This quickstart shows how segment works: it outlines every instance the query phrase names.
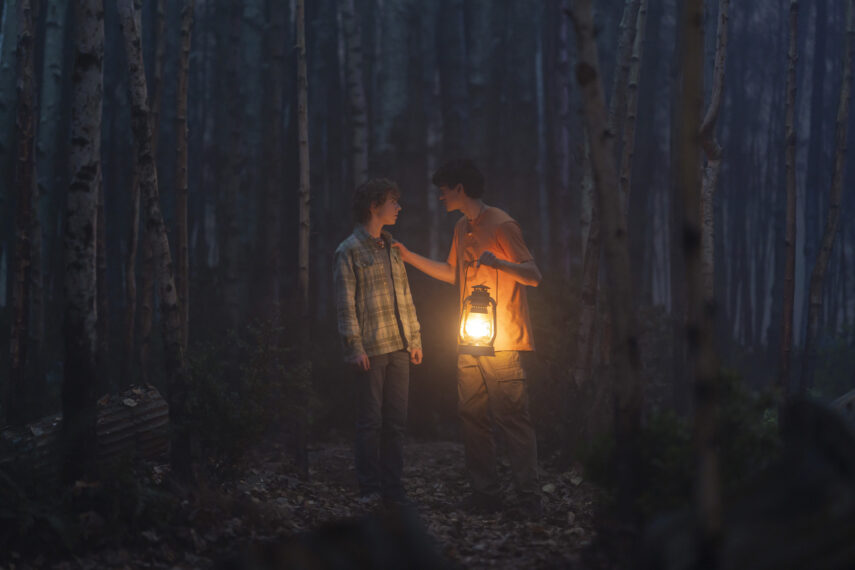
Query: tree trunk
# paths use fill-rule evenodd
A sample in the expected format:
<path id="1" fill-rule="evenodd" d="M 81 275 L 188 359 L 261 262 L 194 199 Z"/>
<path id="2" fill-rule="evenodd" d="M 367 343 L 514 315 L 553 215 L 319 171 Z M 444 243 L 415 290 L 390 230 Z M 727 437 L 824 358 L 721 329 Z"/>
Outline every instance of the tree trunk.
<path id="1" fill-rule="evenodd" d="M 131 112 L 136 152 L 140 171 L 140 188 L 145 200 L 147 232 L 152 236 L 152 247 L 155 258 L 159 293 L 166 373 L 171 420 L 174 426 L 172 452 L 173 466 L 179 476 L 186 478 L 191 476 L 191 464 L 189 434 L 185 423 L 187 390 L 187 373 L 181 334 L 181 318 L 167 233 L 159 205 L 158 182 L 154 156 L 152 152 L 152 135 L 138 21 L 136 17 L 133 0 L 120 0 L 119 5 L 119 16 L 129 67 Z"/>
<path id="2" fill-rule="evenodd" d="M 786 220 L 785 233 L 786 255 L 784 275 L 782 329 L 777 390 L 780 398 L 789 396 L 791 351 L 793 336 L 792 326 L 794 303 L 796 226 L 795 222 L 796 194 L 796 173 L 795 169 L 796 147 L 795 108 L 797 44 L 798 0 L 791 0 L 789 18 L 789 38 L 785 120 L 786 126 L 785 146 L 786 162 Z"/>
<path id="3" fill-rule="evenodd" d="M 17 157 L 15 165 L 16 210 L 15 225 L 14 278 L 12 292 L 12 324 L 10 342 L 9 413 L 9 421 L 17 425 L 29 419 L 34 395 L 28 382 L 28 364 L 34 358 L 38 358 L 39 354 L 27 355 L 30 348 L 29 335 L 32 286 L 32 251 L 33 231 L 40 231 L 37 213 L 33 211 L 33 204 L 38 202 L 34 151 L 35 139 L 35 122 L 34 35 L 33 8 L 30 0 L 18 0 L 17 5 L 17 66 L 18 70 L 17 93 L 18 104 L 16 122 L 17 144 Z"/>
<path id="4" fill-rule="evenodd" d="M 97 178 L 96 233 L 96 303 L 97 307 L 96 334 L 96 354 L 95 361 L 98 368 L 98 376 L 99 382 L 96 393 L 103 393 L 111 390 L 109 374 L 109 325 L 108 302 L 106 231 L 103 179 L 102 173 L 99 169 Z"/>
<path id="5" fill-rule="evenodd" d="M 843 70 L 835 133 L 835 155 L 829 201 L 829 206 L 825 229 L 810 280 L 809 303 L 804 358 L 800 383 L 800 393 L 804 394 L 812 387 L 817 347 L 818 321 L 823 302 L 823 282 L 839 224 L 847 134 L 849 103 L 852 79 L 852 50 L 855 33 L 855 0 L 848 0 L 847 5 L 846 34 Z"/>
<path id="6" fill-rule="evenodd" d="M 826 44 L 829 31 L 826 0 L 816 0 L 816 7 L 814 33 L 814 55 L 811 68 L 810 130 L 808 136 L 806 183 L 804 207 L 804 239 L 803 248 L 804 270 L 797 278 L 804 293 L 799 298 L 799 319 L 794 318 L 794 326 L 798 325 L 795 343 L 799 344 L 806 338 L 802 336 L 806 330 L 810 299 L 809 290 L 809 272 L 811 261 L 817 258 L 817 244 L 821 221 L 819 210 L 820 190 L 826 179 L 824 160 L 824 114 L 826 103 L 826 75 L 827 59 Z"/>
<path id="7" fill-rule="evenodd" d="M 280 287 L 281 255 L 281 217 L 284 177 L 283 158 L 284 154 L 283 135 L 283 122 L 279 120 L 265 120 L 263 129 L 265 161 L 267 165 L 267 179 L 264 183 L 264 208 L 262 216 L 261 235 L 264 264 L 261 275 L 263 292 L 260 296 L 262 304 L 256 307 L 256 314 L 273 321 L 276 332 L 281 321 Z M 265 116 L 270 117 L 281 117 L 283 112 L 285 67 L 285 53 L 284 28 L 287 17 L 285 4 L 281 2 L 271 1 L 268 5 L 267 51 L 271 54 L 271 78 L 268 86 L 265 90 Z"/>
<path id="8" fill-rule="evenodd" d="M 310 333 L 309 273 L 310 233 L 310 184 L 308 116 L 308 86 L 306 56 L 305 11 L 305 0 L 297 0 L 297 12 L 296 31 L 298 63 L 298 76 L 297 80 L 298 98 L 299 181 L 299 227 L 298 250 L 298 288 L 304 334 L 303 355 L 304 362 L 308 362 L 308 352 Z M 301 415 L 297 420 L 297 459 L 298 469 L 303 479 L 308 479 L 308 460 L 306 443 L 307 419 L 304 401 L 297 412 Z"/>
<path id="9" fill-rule="evenodd" d="M 130 197 L 131 211 L 125 277 L 126 298 L 125 315 L 124 348 L 124 377 L 126 382 L 132 382 L 134 366 L 137 361 L 135 349 L 135 337 L 137 298 L 136 273 L 136 263 L 139 241 L 140 197 L 138 161 L 135 154 L 130 158 L 132 171 L 130 187 L 131 199 Z M 146 306 L 144 297 L 140 313 L 141 320 L 151 317 L 151 305 Z M 147 375 L 147 360 L 140 358 L 139 363 L 144 379 Z M 150 248 L 147 248 L 149 260 L 151 259 Z M 149 321 L 148 329 L 152 328 Z M 142 346 L 140 356 L 142 356 Z"/>
<path id="10" fill-rule="evenodd" d="M 590 379 L 590 375 L 593 365 L 593 341 L 596 333 L 601 248 L 599 210 L 596 198 L 591 203 L 589 225 L 587 229 L 583 259 L 581 306 L 576 344 L 577 351 L 575 360 L 574 379 L 577 386 L 584 386 Z M 636 22 L 640 0 L 627 0 L 622 19 L 622 27 L 609 110 L 606 136 L 612 139 L 610 146 L 614 152 L 614 134 L 618 125 L 623 123 L 626 106 L 626 94 L 635 27 L 631 22 Z M 594 145 L 598 143 L 592 139 L 593 133 L 587 131 L 588 151 L 584 158 L 589 162 L 594 158 L 591 154 Z M 593 164 L 586 164 L 586 168 L 593 168 Z"/>
<path id="11" fill-rule="evenodd" d="M 2 11 L 2 42 L 0 42 L 0 183 L 5 187 L 12 187 L 14 176 L 14 164 L 13 151 L 16 131 L 15 127 L 17 92 L 16 84 L 17 72 L 16 66 L 17 22 L 15 3 L 5 1 Z M 0 224 L 4 228 L 0 236 L 0 246 L 4 251 L 7 264 L 11 267 L 10 251 L 13 247 L 10 242 L 14 238 L 12 230 L 14 226 L 14 215 L 10 204 L 7 212 L 4 203 L 4 211 L 0 211 Z"/>
<path id="12" fill-rule="evenodd" d="M 611 87 L 611 95 L 609 101 L 608 123 L 612 136 L 616 136 L 617 132 L 622 126 L 627 108 L 626 101 L 628 92 L 627 88 L 634 48 L 638 17 L 641 0 L 626 0 L 620 24 L 620 30 L 615 69 Z M 617 163 L 618 169 L 621 163 Z"/>
<path id="13" fill-rule="evenodd" d="M 33 345 L 44 342 L 45 312 L 53 290 L 50 284 L 54 280 L 48 276 L 59 272 L 49 270 L 55 267 L 56 251 L 61 236 L 56 235 L 57 203 L 60 192 L 61 174 L 64 170 L 66 157 L 60 150 L 68 132 L 64 120 L 66 107 L 63 102 L 63 95 L 68 2 L 61 0 L 49 0 L 46 7 L 41 89 L 37 141 L 38 185 L 41 203 L 33 205 L 44 230 L 33 233 L 33 244 L 32 277 L 33 287 L 31 309 L 31 336 L 39 341 Z M 44 374 L 36 373 L 37 382 L 43 382 Z M 44 386 L 36 386 L 36 393 L 43 393 Z M 35 243 L 44 234 L 41 247 Z"/>
<path id="14" fill-rule="evenodd" d="M 613 139 L 607 123 L 605 103 L 600 75 L 590 0 L 578 0 L 572 15 L 576 30 L 579 60 L 576 71 L 577 79 L 582 90 L 585 122 L 591 144 L 591 159 L 597 196 L 597 204 L 602 220 L 611 314 L 615 339 L 615 429 L 618 476 L 618 509 L 627 522 L 636 521 L 639 484 L 639 441 L 643 395 L 639 374 L 639 358 L 635 311 L 632 306 L 633 296 L 625 221 L 621 211 L 618 181 L 613 148 Z"/>
<path id="15" fill-rule="evenodd" d="M 80 0 L 75 7 L 75 29 L 76 47 L 73 76 L 70 156 L 71 180 L 67 197 L 64 245 L 65 255 L 65 300 L 64 333 L 65 355 L 62 391 L 64 457 L 63 479 L 71 483 L 83 476 L 91 476 L 95 454 L 95 390 L 97 383 L 95 360 L 96 290 L 96 252 L 97 196 L 100 167 L 100 149 L 102 102 L 102 71 L 104 40 L 103 9 L 101 0 Z"/>
<path id="16" fill-rule="evenodd" d="M 623 201 L 624 215 L 628 218 L 630 198 L 632 166 L 634 153 L 640 73 L 643 49 L 647 9 L 647 0 L 641 0 L 637 15 L 636 30 L 634 36 L 634 42 L 627 86 L 626 109 L 623 130 L 622 157 L 619 163 L 621 168 L 620 175 L 621 196 Z"/>
<path id="17" fill-rule="evenodd" d="M 727 47 L 727 33 L 729 0 L 719 0 L 719 6 L 716 47 L 712 90 L 709 105 L 700 128 L 701 145 L 707 157 L 707 163 L 703 172 L 701 203 L 702 212 L 701 217 L 702 236 L 701 241 L 704 303 L 711 306 L 715 303 L 714 284 L 715 225 L 714 220 L 714 200 L 721 164 L 722 150 L 715 136 L 715 128 L 721 105 L 723 93 L 723 83 L 725 75 Z"/>
<path id="18" fill-rule="evenodd" d="M 438 9 L 437 3 L 422 3 L 420 18 L 422 28 L 421 33 L 422 92 L 425 118 L 425 161 L 424 192 L 427 215 L 427 237 L 429 257 L 438 260 L 441 256 L 441 229 L 440 206 L 431 178 L 440 165 L 442 150 L 443 120 L 442 116 L 440 74 L 436 50 Z"/>
<path id="19" fill-rule="evenodd" d="M 347 51 L 347 89 L 350 108 L 351 139 L 350 154 L 350 166 L 354 187 L 367 180 L 368 174 L 368 137 L 366 104 L 362 58 L 362 36 L 358 16 L 354 7 L 354 0 L 339 0 L 339 8 L 341 12 Z"/>
<path id="20" fill-rule="evenodd" d="M 551 74 L 554 82 L 553 93 L 554 125 L 552 129 L 553 136 L 554 162 L 555 173 L 553 180 L 559 211 L 569 211 L 571 202 L 570 173 L 571 152 L 570 137 L 570 75 L 567 39 L 567 19 L 561 15 L 567 8 L 567 0 L 557 0 L 558 13 L 553 15 L 556 21 L 556 59 L 554 69 Z M 570 278 L 571 272 L 574 224 L 566 223 L 559 223 L 556 216 L 557 242 L 559 252 L 555 254 L 560 275 L 566 279 Z"/>
<path id="21" fill-rule="evenodd" d="M 181 51 L 179 60 L 176 117 L 176 147 L 177 153 L 175 186 L 176 190 L 176 282 L 180 312 L 182 346 L 186 352 L 189 336 L 189 265 L 188 242 L 188 152 L 187 144 L 188 124 L 187 112 L 188 106 L 188 94 L 189 60 L 191 44 L 191 31 L 193 23 L 194 0 L 184 0 L 181 13 Z"/>
<path id="22" fill-rule="evenodd" d="M 155 296 L 155 281 L 159 276 L 155 276 L 154 246 L 152 242 L 157 238 L 149 234 L 149 226 L 145 222 L 142 226 L 142 252 L 140 298 L 140 365 L 143 382 L 150 382 L 151 335 L 153 323 Z M 166 41 L 165 0 L 157 0 L 155 19 L 155 52 L 151 94 L 149 105 L 149 117 L 151 133 L 152 157 L 156 162 L 158 149 L 160 126 L 160 113 L 162 105 L 163 71 Z M 141 21 L 139 0 L 135 0 L 137 15 L 137 21 Z"/>
<path id="23" fill-rule="evenodd" d="M 700 144 L 701 108 L 703 104 L 703 49 L 704 41 L 702 0 L 692 0 L 684 3 L 682 24 L 684 36 L 681 46 L 682 94 L 678 146 L 678 188 L 683 207 L 682 221 L 683 235 L 682 243 L 688 304 L 686 335 L 690 357 L 694 370 L 695 415 L 694 426 L 696 452 L 695 513 L 698 534 L 697 551 L 702 567 L 717 568 L 718 547 L 721 533 L 721 491 L 716 436 L 717 391 L 717 366 L 713 345 L 713 309 L 704 292 L 702 249 Z"/>

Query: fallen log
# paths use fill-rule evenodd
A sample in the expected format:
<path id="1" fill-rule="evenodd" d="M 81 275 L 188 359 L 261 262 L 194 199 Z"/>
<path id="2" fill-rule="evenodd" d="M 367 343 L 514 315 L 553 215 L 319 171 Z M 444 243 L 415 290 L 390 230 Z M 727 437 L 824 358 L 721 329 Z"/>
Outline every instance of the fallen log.
<path id="1" fill-rule="evenodd" d="M 136 459 L 155 460 L 167 458 L 169 450 L 169 406 L 155 387 L 147 384 L 143 386 L 133 386 L 118 394 L 102 396 L 97 403 L 96 436 L 97 457 L 100 464 L 106 464 L 119 458 L 130 457 Z M 13 475 L 16 480 L 44 483 L 58 480 L 60 455 L 58 447 L 62 418 L 62 414 L 54 414 L 17 429 L 7 428 L 0 431 L 0 470 Z"/>

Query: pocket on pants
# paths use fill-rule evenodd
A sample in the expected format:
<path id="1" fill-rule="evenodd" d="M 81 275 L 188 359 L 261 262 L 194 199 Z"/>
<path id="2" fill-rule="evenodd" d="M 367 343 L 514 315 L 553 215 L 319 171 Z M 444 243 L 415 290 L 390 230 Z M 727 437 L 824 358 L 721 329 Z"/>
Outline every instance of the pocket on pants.
<path id="1" fill-rule="evenodd" d="M 525 379 L 525 372 L 521 364 L 519 352 L 515 351 L 498 351 L 495 356 L 489 359 L 493 369 L 496 380 L 500 382 Z"/>

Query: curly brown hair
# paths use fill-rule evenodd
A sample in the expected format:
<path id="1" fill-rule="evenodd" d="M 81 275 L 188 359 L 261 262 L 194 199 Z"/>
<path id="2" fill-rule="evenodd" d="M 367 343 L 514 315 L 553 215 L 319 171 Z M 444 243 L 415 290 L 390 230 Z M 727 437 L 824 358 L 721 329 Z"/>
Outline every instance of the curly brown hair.
<path id="1" fill-rule="evenodd" d="M 367 181 L 358 186 L 354 192 L 352 209 L 355 221 L 363 224 L 369 221 L 371 214 L 370 210 L 371 206 L 379 206 L 385 203 L 387 199 L 391 198 L 397 200 L 400 196 L 400 191 L 398 186 L 394 181 L 384 178 L 375 178 Z"/>

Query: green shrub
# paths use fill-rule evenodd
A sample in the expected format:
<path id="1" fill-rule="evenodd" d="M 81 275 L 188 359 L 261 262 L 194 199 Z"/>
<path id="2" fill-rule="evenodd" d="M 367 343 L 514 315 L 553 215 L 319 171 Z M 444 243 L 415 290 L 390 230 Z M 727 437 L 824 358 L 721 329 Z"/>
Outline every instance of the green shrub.
<path id="1" fill-rule="evenodd" d="M 720 378 L 720 404 L 718 418 L 718 437 L 723 491 L 725 496 L 732 494 L 749 478 L 767 468 L 780 454 L 781 444 L 778 432 L 777 412 L 771 395 L 757 393 L 747 389 L 736 374 L 724 372 Z M 695 470 L 695 458 L 691 419 L 681 417 L 670 411 L 652 412 L 647 418 L 641 434 L 641 493 L 638 499 L 640 511 L 646 516 L 659 512 L 691 505 Z M 614 444 L 613 433 L 595 440 L 590 446 L 584 461 L 588 477 L 604 486 L 614 497 L 616 481 L 614 474 Z"/>

